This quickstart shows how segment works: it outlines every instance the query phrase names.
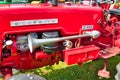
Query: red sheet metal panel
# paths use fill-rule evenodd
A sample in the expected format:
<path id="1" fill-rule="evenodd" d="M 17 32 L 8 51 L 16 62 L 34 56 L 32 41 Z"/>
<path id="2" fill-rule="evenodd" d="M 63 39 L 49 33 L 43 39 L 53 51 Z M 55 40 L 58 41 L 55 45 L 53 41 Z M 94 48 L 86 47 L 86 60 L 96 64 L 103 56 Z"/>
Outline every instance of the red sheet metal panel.
<path id="1" fill-rule="evenodd" d="M 69 50 L 65 50 L 64 53 L 64 58 L 65 62 L 69 65 L 71 64 L 80 63 L 84 62 L 88 60 L 93 60 L 98 58 L 98 53 L 99 55 L 98 51 L 99 53 L 100 48 L 94 45 L 89 45 L 91 46 L 86 46 L 79 48 L 77 48 Z"/>

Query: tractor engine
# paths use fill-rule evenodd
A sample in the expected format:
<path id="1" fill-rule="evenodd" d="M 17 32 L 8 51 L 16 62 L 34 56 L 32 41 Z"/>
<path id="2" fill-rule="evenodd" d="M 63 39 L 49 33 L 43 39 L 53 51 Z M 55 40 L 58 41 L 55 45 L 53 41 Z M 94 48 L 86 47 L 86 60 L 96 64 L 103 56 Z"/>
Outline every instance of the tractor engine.
<path id="1" fill-rule="evenodd" d="M 17 34 L 7 35 L 7 36 L 3 46 L 3 53 L 2 54 L 3 58 L 5 58 L 9 56 L 13 53 L 20 54 L 24 53 L 29 52 L 29 47 L 28 45 L 31 45 L 29 44 L 28 43 L 28 36 L 26 35 L 30 35 L 32 38 L 36 38 L 36 39 L 40 37 L 41 39 L 56 38 L 60 35 L 59 34 L 58 31 L 49 31 L 51 32 L 47 32 L 37 33 L 37 32 L 20 34 L 16 35 Z M 52 54 L 56 53 L 56 49 L 58 49 L 58 44 L 55 42 L 51 43 L 49 43 L 45 45 L 42 45 L 41 48 L 40 46 L 38 50 L 41 50 L 47 54 L 51 54 L 54 53 Z M 29 46 L 32 47 L 35 47 L 34 44 L 35 43 L 30 42 L 34 45 L 33 46 Z M 8 49 L 7 51 L 6 53 L 6 49 Z M 32 48 L 34 49 L 36 48 Z M 10 53 L 9 51 L 10 49 Z"/>
<path id="2" fill-rule="evenodd" d="M 115 20 L 115 19 L 111 20 L 107 20 L 106 17 L 106 11 L 101 8 L 102 7 L 93 6 L 89 6 L 76 4 L 72 5 L 66 4 L 59 4 L 55 6 L 50 4 L 36 4 L 38 5 L 30 4 L 18 4 L 2 5 L 1 3 L 0 8 L 0 21 L 1 25 L 0 36 L 0 70 L 1 72 L 4 76 L 6 80 L 8 79 L 8 77 L 12 76 L 12 68 L 14 68 L 23 71 L 31 69 L 37 68 L 48 65 L 52 65 L 56 63 L 59 63 L 59 61 L 63 61 L 67 63 L 68 65 L 75 64 L 77 64 L 76 63 L 80 65 L 84 62 L 91 60 L 95 60 L 99 58 L 106 58 L 106 54 L 112 52 L 113 48 L 119 51 L 119 46 L 114 48 L 117 44 L 119 45 L 119 28 L 115 28 L 116 32 L 114 34 L 114 22 L 111 22 Z"/>

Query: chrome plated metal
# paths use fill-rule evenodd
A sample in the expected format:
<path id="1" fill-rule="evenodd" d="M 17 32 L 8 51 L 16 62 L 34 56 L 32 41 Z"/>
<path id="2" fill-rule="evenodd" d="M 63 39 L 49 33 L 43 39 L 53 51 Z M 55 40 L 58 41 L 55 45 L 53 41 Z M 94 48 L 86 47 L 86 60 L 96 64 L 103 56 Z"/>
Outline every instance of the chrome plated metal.
<path id="1" fill-rule="evenodd" d="M 60 41 L 74 39 L 87 37 L 98 38 L 100 36 L 100 32 L 95 30 L 92 31 L 87 31 L 85 32 L 81 35 L 77 35 L 64 37 L 54 38 L 42 39 L 38 39 L 34 38 L 29 35 L 28 36 L 28 46 L 30 50 L 31 54 L 32 53 L 34 49 L 39 47 L 40 46 L 51 43 L 59 42 Z"/>

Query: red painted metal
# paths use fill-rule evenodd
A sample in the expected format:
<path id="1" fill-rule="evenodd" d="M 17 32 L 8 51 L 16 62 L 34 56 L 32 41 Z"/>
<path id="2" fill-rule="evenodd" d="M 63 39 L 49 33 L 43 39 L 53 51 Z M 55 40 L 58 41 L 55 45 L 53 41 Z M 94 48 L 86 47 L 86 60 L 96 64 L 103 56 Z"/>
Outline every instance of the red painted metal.
<path id="1" fill-rule="evenodd" d="M 117 39 L 115 42 L 115 47 L 116 45 L 119 49 L 120 47 L 120 39 Z"/>
<path id="2" fill-rule="evenodd" d="M 4 76 L 4 80 L 8 80 L 12 75 L 12 68 L 10 67 L 4 67 L 0 68 L 0 70 L 3 76 Z"/>
<path id="3" fill-rule="evenodd" d="M 0 70 L 6 78 L 5 77 L 6 80 L 9 78 L 5 76 L 11 76 L 12 74 L 11 69 L 14 68 L 21 70 L 27 70 L 35 68 L 38 68 L 47 65 L 54 65 L 52 64 L 57 63 L 60 61 L 65 61 L 68 65 L 77 63 L 80 64 L 89 60 L 94 60 L 100 58 L 109 58 L 113 56 L 112 54 L 112 56 L 108 54 L 108 56 L 103 55 L 102 51 L 108 51 L 108 52 L 104 54 L 110 53 L 115 54 L 115 53 L 119 53 L 119 49 L 120 45 L 119 41 L 120 37 L 120 25 L 114 25 L 120 20 L 115 15 L 111 15 L 110 20 L 105 19 L 104 13 L 104 9 L 100 8 L 102 7 L 83 5 L 72 5 L 74 4 L 68 5 L 63 4 L 56 6 L 56 7 L 49 4 L 13 4 L 9 5 L 0 5 L 0 27 L 1 25 L 0 34 Z M 48 32 L 57 31 L 60 35 L 56 37 L 61 37 L 78 35 L 82 35 L 87 31 L 94 31 L 92 30 L 96 30 L 100 32 L 101 34 L 97 39 L 93 39 L 89 37 L 84 38 L 80 38 L 72 40 L 70 40 L 73 44 L 74 45 L 69 48 L 71 49 L 64 50 L 66 49 L 64 45 L 63 44 L 64 41 L 59 42 L 54 45 L 59 45 L 57 50 L 55 47 L 54 53 L 48 53 L 43 50 L 43 45 L 40 47 L 34 50 L 33 53 L 30 53 L 29 49 L 25 47 L 27 43 L 28 46 L 27 38 L 28 40 L 27 35 L 34 32 L 37 33 L 38 38 L 41 39 L 43 31 L 44 32 Z M 11 26 L 11 21 L 39 20 L 43 20 L 44 19 L 57 19 L 58 21 L 57 23 L 53 24 L 50 23 L 46 24 L 31 25 L 15 26 Z M 13 42 L 11 46 L 9 46 L 9 48 L 3 46 L 7 46 L 5 45 L 4 45 L 7 40 L 11 40 Z M 51 46 L 47 46 L 49 45 L 48 43 L 46 47 L 51 47 Z M 21 40 L 21 44 L 19 43 Z M 6 68 L 8 69 L 6 72 Z M 31 36 L 34 37 L 36 36 Z M 114 46 L 114 51 L 113 49 Z M 23 49 L 26 48 L 25 50 Z M 108 50 L 111 49 L 113 50 Z"/>
<path id="4" fill-rule="evenodd" d="M 117 55 L 120 54 L 120 49 L 117 47 L 114 47 L 110 48 L 104 49 L 104 51 L 101 51 L 99 55 L 100 59 L 101 58 L 107 59 Z"/>
<path id="5" fill-rule="evenodd" d="M 78 48 L 67 50 L 64 51 L 64 58 L 66 59 L 64 59 L 67 64 L 69 65 L 77 63 L 81 64 L 80 63 L 90 60 L 94 60 L 98 58 L 98 56 L 100 48 L 94 45 L 89 45 L 91 46 L 87 46 L 79 48 Z"/>
<path id="6" fill-rule="evenodd" d="M 103 69 L 98 71 L 98 76 L 108 78 L 110 78 L 110 72 L 106 70 L 108 61 L 107 62 L 107 58 L 106 60 L 105 58 L 104 67 Z"/>
<path id="7" fill-rule="evenodd" d="M 103 23 L 104 19 L 103 21 L 104 14 L 103 16 L 103 11 L 101 8 L 97 7 L 91 7 L 91 8 L 87 6 L 75 6 L 77 7 L 72 6 L 68 6 L 62 5 L 64 6 L 53 7 L 50 5 L 40 5 L 42 4 L 34 5 L 25 5 L 21 4 L 23 5 L 15 5 L 21 7 L 14 7 L 14 5 L 0 5 L 1 17 L 1 21 L 0 19 L 1 26 L 3 26 L 2 30 L 0 30 L 1 35 L 0 33 L 1 47 L 2 45 L 4 40 L 7 35 L 11 34 L 22 35 L 27 33 L 34 32 L 38 32 L 49 31 L 58 30 L 62 36 L 66 36 L 70 35 L 79 34 L 79 31 L 83 28 L 79 26 L 86 25 L 92 25 L 94 26 L 93 29 L 89 29 L 92 30 L 97 30 L 101 31 L 102 29 L 98 22 L 100 19 Z M 31 61 L 34 60 L 30 57 L 25 57 L 29 55 L 29 51 L 24 53 L 25 54 L 19 54 L 16 49 L 16 44 L 17 46 L 14 36 L 11 39 L 13 40 L 12 53 L 13 56 L 11 56 L 7 58 L 2 61 L 2 65 L 0 66 L 5 66 L 6 64 L 13 67 L 14 66 L 15 68 L 19 68 L 21 61 L 19 61 L 23 58 L 28 59 L 26 60 Z M 23 26 L 11 27 L 10 24 L 11 21 L 27 20 L 42 19 L 51 19 L 53 18 L 57 18 L 58 20 L 58 24 L 44 25 L 39 25 Z M 83 30 L 82 29 L 81 34 L 85 31 L 90 31 L 88 30 Z M 27 61 L 26 62 L 22 61 L 26 64 L 23 66 L 26 66 Z M 29 70 L 30 66 L 29 65 L 29 69 L 27 66 L 25 69 L 28 68 Z M 13 63 L 11 63 L 9 65 L 9 61 Z M 1 60 L 2 58 L 2 53 L 1 55 Z M 81 44 L 82 45 L 86 43 Z M 1 50 L 2 48 L 2 47 L 0 48 Z M 89 11 L 89 15 L 88 13 Z M 89 40 L 88 42 L 90 42 Z M 39 54 L 41 54 L 40 52 Z M 31 54 L 30 56 L 32 56 Z M 8 60 L 8 64 L 7 62 Z M 76 28 L 73 28 L 74 27 Z"/>
<path id="8" fill-rule="evenodd" d="M 100 58 L 104 58 L 105 60 L 104 64 L 104 68 L 103 69 L 98 71 L 98 76 L 105 77 L 106 78 L 110 78 L 110 71 L 107 71 L 107 69 L 108 59 L 119 54 L 120 54 L 120 50 L 119 47 L 111 47 L 113 48 L 108 48 L 103 51 L 100 52 L 99 56 Z"/>
<path id="9" fill-rule="evenodd" d="M 56 7 L 46 6 L 40 6 L 42 5 L 36 6 L 32 6 L 32 5 L 28 7 L 15 7 L 9 6 L 11 7 L 0 8 L 1 9 L 1 13 L 5 13 L 3 14 L 1 14 L 3 20 L 0 21 L 2 23 L 1 26 L 4 26 L 2 30 L 0 31 L 1 33 L 0 39 L 3 40 L 6 34 L 10 34 L 27 32 L 40 31 L 55 30 L 60 30 L 62 34 L 67 35 L 74 34 L 78 34 L 79 30 L 81 29 L 80 26 L 88 24 L 90 25 L 94 25 L 95 27 L 92 29 L 97 30 L 102 30 L 102 29 L 98 23 L 99 20 L 102 20 L 103 22 L 103 10 L 101 8 L 97 7 L 93 7 L 89 8 L 88 6 L 83 7 L 77 6 L 79 7 L 63 6 Z M 40 25 L 32 26 L 34 25 L 24 27 L 22 26 L 17 27 L 15 28 L 10 26 L 10 21 L 28 20 L 41 19 L 54 19 L 52 18 L 56 18 L 60 21 L 59 22 L 58 24 L 48 25 Z M 89 21 L 89 22 L 87 21 L 88 19 Z M 74 29 L 72 28 L 75 27 Z M 89 15 L 88 13 L 89 11 Z M 39 30 L 38 29 L 39 27 Z"/>

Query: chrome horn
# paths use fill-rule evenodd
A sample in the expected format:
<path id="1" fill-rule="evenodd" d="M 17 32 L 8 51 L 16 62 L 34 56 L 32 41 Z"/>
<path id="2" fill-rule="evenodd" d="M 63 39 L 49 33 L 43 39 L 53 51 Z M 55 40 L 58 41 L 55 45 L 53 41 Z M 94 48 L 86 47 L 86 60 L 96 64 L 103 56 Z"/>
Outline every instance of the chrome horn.
<path id="1" fill-rule="evenodd" d="M 84 32 L 82 35 L 66 36 L 68 37 L 54 38 L 42 39 L 38 39 L 32 38 L 29 34 L 28 37 L 28 46 L 30 50 L 31 54 L 32 53 L 34 49 L 42 45 L 43 45 L 47 44 L 61 41 L 66 40 L 80 38 L 87 37 L 98 38 L 100 36 L 100 32 L 95 30 L 91 31 Z"/>

